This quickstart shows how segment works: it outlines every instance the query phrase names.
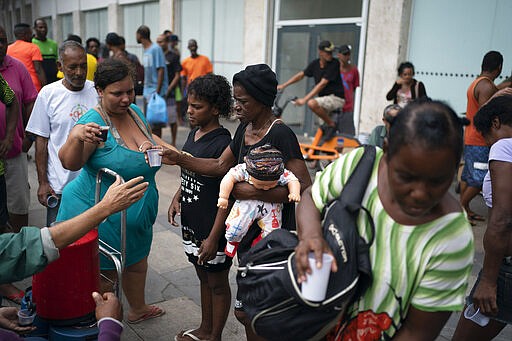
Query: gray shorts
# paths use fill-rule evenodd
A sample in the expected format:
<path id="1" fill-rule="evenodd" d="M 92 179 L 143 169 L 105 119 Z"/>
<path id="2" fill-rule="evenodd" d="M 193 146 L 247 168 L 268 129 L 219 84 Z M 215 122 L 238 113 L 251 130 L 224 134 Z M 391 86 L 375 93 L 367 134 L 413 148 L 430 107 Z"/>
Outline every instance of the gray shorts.
<path id="1" fill-rule="evenodd" d="M 333 94 L 327 96 L 317 97 L 315 99 L 319 105 L 320 106 L 325 110 L 328 112 L 331 112 L 337 110 L 341 110 L 345 104 L 345 100 Z"/>
<path id="2" fill-rule="evenodd" d="M 177 110 L 176 105 L 175 98 L 168 97 L 166 100 L 168 116 L 168 121 L 169 125 L 177 123 Z"/>
<path id="3" fill-rule="evenodd" d="M 28 168 L 27 153 L 20 153 L 18 156 L 5 160 L 5 177 L 7 197 L 7 207 L 10 214 L 23 215 L 28 214 L 30 201 L 30 191 L 28 181 Z"/>

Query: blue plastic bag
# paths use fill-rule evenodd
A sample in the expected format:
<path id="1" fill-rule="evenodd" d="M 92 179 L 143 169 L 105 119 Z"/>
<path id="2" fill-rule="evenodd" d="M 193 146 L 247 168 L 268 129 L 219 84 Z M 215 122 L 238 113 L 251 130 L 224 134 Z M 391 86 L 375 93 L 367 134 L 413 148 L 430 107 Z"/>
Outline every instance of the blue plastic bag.
<path id="1" fill-rule="evenodd" d="M 160 96 L 155 92 L 151 96 L 147 106 L 146 118 L 149 124 L 167 124 L 168 120 L 167 107 L 165 99 Z"/>

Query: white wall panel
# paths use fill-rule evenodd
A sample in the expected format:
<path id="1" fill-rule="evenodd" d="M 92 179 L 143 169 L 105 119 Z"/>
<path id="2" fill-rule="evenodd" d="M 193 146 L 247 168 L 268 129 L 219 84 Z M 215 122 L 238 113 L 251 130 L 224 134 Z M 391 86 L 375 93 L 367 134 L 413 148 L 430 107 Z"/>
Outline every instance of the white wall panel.
<path id="1" fill-rule="evenodd" d="M 181 0 L 181 27 L 180 38 L 182 41 L 180 47 L 182 60 L 190 55 L 187 49 L 187 44 L 189 39 L 196 39 L 198 43 L 198 53 L 207 56 L 213 62 L 215 74 L 223 75 L 231 81 L 232 75 L 242 69 L 244 48 L 244 10 L 245 6 L 244 1 L 236 0 Z M 261 56 L 261 51 L 254 51 Z"/>
<path id="2" fill-rule="evenodd" d="M 504 57 L 504 66 L 501 78 L 497 79 L 497 84 L 510 74 L 512 63 L 512 36 L 510 32 L 510 13 L 512 13 L 512 1 L 502 0 L 453 0 L 449 1 L 439 0 L 414 0 L 412 16 L 408 58 L 415 66 L 417 79 L 425 83 L 427 93 L 430 97 L 447 101 L 459 114 L 466 111 L 466 91 L 469 85 L 480 72 L 481 62 L 485 53 L 491 50 L 496 50 L 502 53 Z"/>
<path id="3" fill-rule="evenodd" d="M 63 14 L 78 10 L 79 8 L 79 0 L 56 0 L 56 4 L 57 14 Z"/>
<path id="4" fill-rule="evenodd" d="M 102 8 L 107 8 L 109 4 L 113 4 L 117 3 L 117 0 L 80 0 L 80 9 L 84 11 L 101 9 Z"/>

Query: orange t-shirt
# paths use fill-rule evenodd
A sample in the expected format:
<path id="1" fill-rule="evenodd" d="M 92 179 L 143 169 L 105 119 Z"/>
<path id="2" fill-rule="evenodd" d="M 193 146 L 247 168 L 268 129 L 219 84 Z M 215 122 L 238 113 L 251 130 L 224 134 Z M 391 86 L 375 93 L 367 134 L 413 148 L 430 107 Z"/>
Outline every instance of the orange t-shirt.
<path id="1" fill-rule="evenodd" d="M 35 44 L 20 40 L 18 40 L 13 43 L 9 45 L 7 51 L 7 55 L 17 59 L 24 64 L 27 69 L 38 92 L 39 92 L 42 87 L 34 66 L 33 61 L 43 61 L 43 59 L 39 47 Z"/>
<path id="2" fill-rule="evenodd" d="M 199 55 L 196 58 L 188 57 L 182 62 L 182 67 L 181 76 L 187 76 L 187 86 L 194 79 L 200 76 L 202 76 L 213 72 L 213 66 L 207 56 Z"/>
<path id="3" fill-rule="evenodd" d="M 487 77 L 479 77 L 472 82 L 467 91 L 467 103 L 466 116 L 470 123 L 465 129 L 464 136 L 464 144 L 474 146 L 487 146 L 483 137 L 476 129 L 473 123 L 473 119 L 480 107 L 478 101 L 474 95 L 474 91 L 476 86 L 480 81 L 485 79 L 491 82 L 493 81 Z"/>

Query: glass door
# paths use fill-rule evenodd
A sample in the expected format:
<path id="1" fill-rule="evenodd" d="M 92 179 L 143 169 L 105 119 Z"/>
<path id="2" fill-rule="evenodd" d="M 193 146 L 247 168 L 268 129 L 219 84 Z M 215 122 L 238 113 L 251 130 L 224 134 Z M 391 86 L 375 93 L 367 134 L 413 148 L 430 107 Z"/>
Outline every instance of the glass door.
<path id="1" fill-rule="evenodd" d="M 276 70 L 279 83 L 283 83 L 297 73 L 305 69 L 309 62 L 319 57 L 317 47 L 321 40 L 328 40 L 332 42 L 337 46 L 347 44 L 352 47 L 351 58 L 353 63 L 357 63 L 360 34 L 360 26 L 353 24 L 329 24 L 325 25 L 311 25 L 283 26 L 277 29 Z M 297 134 L 314 134 L 320 122 L 307 106 L 299 107 L 289 104 L 284 111 L 282 118 Z M 280 100 L 282 104 L 287 98 L 296 96 L 301 98 L 315 86 L 313 78 L 307 78 L 286 88 Z"/>

